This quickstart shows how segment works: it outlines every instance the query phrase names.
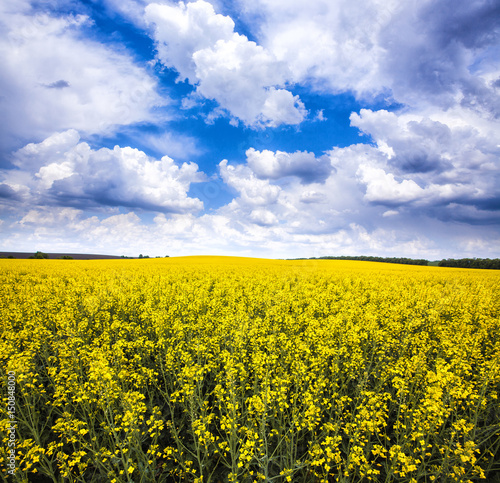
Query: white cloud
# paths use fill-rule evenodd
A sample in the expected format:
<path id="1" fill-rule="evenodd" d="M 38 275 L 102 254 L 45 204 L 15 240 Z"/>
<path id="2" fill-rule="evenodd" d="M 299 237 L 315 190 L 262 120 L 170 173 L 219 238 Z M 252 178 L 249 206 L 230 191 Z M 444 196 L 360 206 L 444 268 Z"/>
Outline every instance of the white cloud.
<path id="1" fill-rule="evenodd" d="M 329 165 L 333 167 L 326 179 L 311 181 L 305 188 L 300 177 L 290 174 L 294 166 L 290 160 L 293 156 L 305 154 L 247 150 L 247 163 L 233 166 L 224 161 L 220 165 L 221 179 L 237 191 L 237 196 L 228 204 L 216 210 L 240 233 L 237 244 L 253 243 L 281 249 L 285 252 L 295 246 L 295 253 L 305 252 L 310 256 L 318 256 L 330 253 L 343 254 L 359 253 L 436 258 L 447 256 L 455 250 L 464 251 L 459 223 L 482 223 L 474 229 L 483 233 L 490 247 L 499 231 L 490 226 L 496 218 L 494 208 L 495 190 L 493 181 L 485 191 L 477 188 L 478 180 L 472 177 L 468 183 L 445 173 L 440 179 L 429 172 L 411 172 L 399 170 L 385 150 L 378 147 L 360 144 L 343 148 L 335 148 L 328 153 Z M 379 136 L 387 141 L 386 147 L 394 147 L 394 159 L 398 158 L 400 145 L 392 142 L 408 136 L 417 146 L 421 136 L 432 139 L 429 130 L 440 140 L 446 129 L 425 119 L 408 118 L 404 121 L 380 112 L 382 118 L 386 117 L 387 131 L 380 131 Z M 312 170 L 318 160 L 310 153 L 306 153 Z M 445 153 L 453 143 L 439 147 Z M 377 127 L 376 116 L 370 119 Z M 443 244 L 448 249 L 439 248 Z"/>
<path id="2" fill-rule="evenodd" d="M 243 165 L 233 166 L 228 164 L 227 160 L 223 160 L 219 165 L 220 173 L 222 178 L 225 183 L 239 192 L 242 202 L 251 206 L 262 206 L 271 204 L 276 202 L 282 189 L 278 186 L 270 184 L 268 180 L 263 180 L 259 179 L 253 174 L 249 168 Z"/>
<path id="3" fill-rule="evenodd" d="M 271 127 L 275 127 L 281 124 L 295 125 L 301 123 L 307 115 L 307 111 L 303 103 L 300 101 L 299 96 L 293 96 L 292 93 L 284 89 L 276 89 L 272 87 L 266 90 L 266 98 L 262 110 L 261 117 L 264 123 Z"/>
<path id="4" fill-rule="evenodd" d="M 28 213 L 24 216 L 22 218 L 19 223 L 22 225 L 29 224 L 42 225 L 46 227 L 57 225 L 74 223 L 82 213 L 83 211 L 72 208 L 60 208 L 50 209 L 42 208 L 40 209 L 30 209 Z"/>
<path id="5" fill-rule="evenodd" d="M 324 115 L 324 109 L 321 109 L 317 111 L 315 116 L 314 119 L 314 120 L 319 121 L 326 121 L 327 119 Z"/>
<path id="6" fill-rule="evenodd" d="M 278 219 L 271 211 L 264 209 L 255 209 L 251 211 L 250 215 L 250 219 L 258 225 L 265 226 L 270 226 L 278 224 Z"/>
<path id="7" fill-rule="evenodd" d="M 11 147 L 18 145 L 19 140 L 42 139 L 56 131 L 73 128 L 85 134 L 110 132 L 114 127 L 155 119 L 152 108 L 166 103 L 156 92 L 156 81 L 143 67 L 136 65 L 130 56 L 116 46 L 106 46 L 83 36 L 82 31 L 92 25 L 91 21 L 83 15 L 58 17 L 30 11 L 27 6 L 2 4 L 0 26 L 3 32 L 0 41 L 0 58 L 2 62 L 0 77 L 1 106 L 3 121 L 0 139 L 4 146 Z"/>
<path id="8" fill-rule="evenodd" d="M 277 126 L 283 124 L 299 124 L 308 114 L 299 97 L 284 89 L 290 73 L 285 63 L 277 61 L 274 55 L 245 36 L 234 32 L 235 25 L 231 18 L 215 13 L 211 4 L 202 0 L 186 3 L 180 2 L 175 6 L 163 4 L 151 4 L 146 7 L 145 17 L 148 22 L 155 25 L 154 36 L 157 43 L 158 56 L 163 64 L 178 71 L 180 80 L 187 80 L 192 84 L 197 86 L 197 93 L 205 98 L 214 100 L 234 117 L 251 126 Z"/>
<path id="9" fill-rule="evenodd" d="M 408 202 L 417 200 L 423 196 L 424 190 L 417 185 L 414 181 L 405 179 L 400 182 L 396 181 L 393 174 L 387 173 L 382 169 L 361 165 L 359 171 L 360 179 L 366 186 L 366 192 L 365 199 L 371 202 L 376 202 L 394 204 L 403 204 Z"/>
<path id="10" fill-rule="evenodd" d="M 390 25 L 380 34 L 379 43 L 387 52 L 379 66 L 390 75 L 390 85 L 396 99 L 414 106 L 431 105 L 435 107 L 447 109 L 456 105 L 496 116 L 500 115 L 500 96 L 489 83 L 492 73 L 500 71 L 500 62 L 498 58 L 498 45 L 500 38 L 497 24 L 494 19 L 498 17 L 498 6 L 493 2 L 481 0 L 474 2 L 452 2 L 448 0 L 438 0 L 434 2 L 424 2 L 405 5 L 391 20 Z"/>
<path id="11" fill-rule="evenodd" d="M 105 148 L 94 150 L 85 142 L 79 142 L 79 136 L 76 131 L 71 130 L 56 134 L 37 144 L 32 143 L 14 153 L 14 162 L 22 170 L 34 173 L 34 177 L 24 185 L 30 190 L 29 195 L 24 193 L 25 200 L 39 204 L 44 203 L 84 207 L 115 206 L 136 207 L 149 210 L 180 213 L 198 211 L 203 208 L 203 203 L 198 199 L 187 196 L 191 183 L 202 181 L 206 178 L 194 163 L 184 163 L 180 166 L 176 165 L 172 159 L 165 155 L 159 160 L 151 158 L 141 151 L 128 147 L 115 146 L 113 150 Z M 10 170 L 4 172 L 5 183 L 15 190 L 14 181 L 19 172 Z"/>
<path id="12" fill-rule="evenodd" d="M 359 209 L 363 204 L 363 191 L 355 180 L 356 162 L 359 153 L 357 149 L 351 152 L 317 158 L 311 153 L 303 152 L 289 153 L 277 151 L 259 151 L 248 149 L 246 163 L 234 166 L 224 161 L 219 164 L 222 180 L 237 191 L 237 196 L 227 205 L 219 208 L 218 213 L 233 220 L 246 232 L 265 239 L 265 235 L 260 228 L 266 226 L 270 237 L 286 238 L 286 234 L 291 237 L 300 234 L 320 235 L 335 232 L 359 217 Z M 339 156 L 353 160 L 353 165 L 338 163 Z M 332 162 L 337 163 L 335 169 L 332 168 Z M 307 189 L 304 185 L 307 180 Z"/>
<path id="13" fill-rule="evenodd" d="M 292 73 L 292 81 L 300 83 L 309 83 L 321 90 L 326 89 L 334 92 L 353 90 L 359 94 L 368 94 L 381 91 L 387 83 L 379 67 L 380 61 L 384 54 L 384 50 L 378 42 L 379 33 L 384 29 L 390 20 L 398 2 L 380 2 L 372 0 L 365 2 L 362 7 L 347 0 L 337 0 L 333 2 L 322 0 L 301 1 L 257 0 L 251 3 L 239 2 L 249 17 L 248 23 L 257 23 L 259 26 L 255 33 L 259 36 L 261 43 L 279 59 L 288 65 Z"/>
<path id="14" fill-rule="evenodd" d="M 175 6 L 153 3 L 147 6 L 145 10 L 145 17 L 147 21 L 155 25 L 155 36 L 159 57 L 166 66 L 174 68 L 178 71 L 180 80 L 187 80 L 194 85 L 198 80 L 196 73 L 196 63 L 193 56 L 196 52 L 212 47 L 220 40 L 229 40 L 233 37 L 234 23 L 229 17 L 216 14 L 211 4 L 204 1 L 185 3 L 181 2 Z"/>
<path id="15" fill-rule="evenodd" d="M 150 0 L 102 0 L 101 2 L 105 7 L 111 16 L 118 14 L 128 20 L 128 21 L 141 28 L 146 28 L 147 26 L 144 17 L 144 10 L 147 4 L 151 3 Z"/>
<path id="16" fill-rule="evenodd" d="M 289 153 L 280 151 L 273 152 L 268 150 L 258 151 L 253 148 L 246 150 L 247 164 L 257 176 L 262 179 L 279 179 L 288 176 L 295 176 L 301 179 L 302 183 L 322 182 L 328 177 L 332 170 L 330 160 L 326 155 L 318 158 L 312 153 L 306 151 L 302 152 Z"/>
<path id="17" fill-rule="evenodd" d="M 327 198 L 325 194 L 321 192 L 311 190 L 309 191 L 304 191 L 300 197 L 299 200 L 303 203 L 326 203 Z"/>
<path id="18" fill-rule="evenodd" d="M 447 172 L 448 176 L 460 176 L 460 170 L 466 169 L 477 170 L 488 170 L 494 157 L 500 155 L 500 150 L 497 145 L 499 138 L 497 134 L 500 122 L 477 123 L 475 117 L 471 118 L 462 110 L 450 112 L 443 116 L 438 112 L 432 113 L 429 117 L 417 114 L 401 114 L 391 113 L 383 110 L 377 111 L 362 109 L 359 114 L 351 113 L 351 124 L 371 136 L 377 143 L 380 150 L 386 152 L 393 166 L 402 172 L 416 173 L 437 172 Z"/>

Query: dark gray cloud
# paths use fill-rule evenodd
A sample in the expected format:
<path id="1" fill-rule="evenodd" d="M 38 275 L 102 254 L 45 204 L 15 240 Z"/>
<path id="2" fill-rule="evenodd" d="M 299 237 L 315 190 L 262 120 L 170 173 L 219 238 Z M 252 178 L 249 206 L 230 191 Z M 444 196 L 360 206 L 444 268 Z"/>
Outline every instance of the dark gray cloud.
<path id="1" fill-rule="evenodd" d="M 500 213 L 497 211 L 484 210 L 477 206 L 473 206 L 468 204 L 452 203 L 451 204 L 444 206 L 431 207 L 422 213 L 428 216 L 447 223 L 458 223 L 462 224 L 463 230 L 466 231 L 472 226 L 485 226 L 492 225 L 497 227 L 500 223 Z"/>
<path id="2" fill-rule="evenodd" d="M 418 16 L 421 23 L 426 25 L 428 33 L 439 42 L 438 46 L 446 46 L 452 43 L 459 42 L 468 49 L 481 48 L 497 42 L 500 38 L 500 3 L 496 0 L 437 0 L 424 5 Z"/>
<path id="3" fill-rule="evenodd" d="M 15 200 L 20 199 L 19 194 L 10 186 L 7 184 L 3 183 L 1 184 L 0 185 L 0 198 L 11 199 Z"/>
<path id="4" fill-rule="evenodd" d="M 403 207 L 410 213 L 423 215 L 445 221 L 455 221 L 477 225 L 500 221 L 499 202 L 500 171 L 498 165 L 500 146 L 495 136 L 486 136 L 471 126 L 446 124 L 426 118 L 410 116 L 406 118 L 386 111 L 361 110 L 360 115 L 354 113 L 351 117 L 352 124 L 371 136 L 378 145 L 378 150 L 385 153 L 385 160 L 380 159 L 361 164 L 357 173 L 365 193 L 364 199 L 374 205 L 386 206 L 395 210 Z"/>
<path id="5" fill-rule="evenodd" d="M 500 212 L 500 193 L 499 193 L 495 196 L 485 198 L 476 203 L 477 207 L 483 210 L 492 211 L 498 211 Z M 499 212 L 498 215 L 499 219 L 500 218 L 500 214 Z"/>
<path id="6" fill-rule="evenodd" d="M 485 82 L 480 79 L 473 78 L 464 81 L 461 86 L 461 90 L 463 97 L 461 101 L 461 105 L 466 108 L 474 110 L 478 110 L 479 109 L 489 113 L 495 118 L 500 118 L 500 97 L 497 93 L 494 84 L 492 87 L 488 87 Z"/>
<path id="7" fill-rule="evenodd" d="M 45 85 L 45 87 L 53 89 L 62 89 L 68 87 L 70 87 L 70 83 L 68 81 L 64 80 L 58 80 L 58 81 L 48 84 Z"/>
<path id="8" fill-rule="evenodd" d="M 457 1 L 440 0 L 404 9 L 392 18 L 387 28 L 380 35 L 381 44 L 387 52 L 381 65 L 391 82 L 391 86 L 396 99 L 411 104 L 417 104 L 423 100 L 446 109 L 456 105 L 458 99 L 464 107 L 485 110 L 495 117 L 500 116 L 500 98 L 494 88 L 474 73 L 475 63 L 480 63 L 482 58 L 496 55 L 490 50 L 500 42 L 500 4 L 495 0 Z"/>
<path id="9" fill-rule="evenodd" d="M 417 147 L 413 147 L 413 149 L 406 149 L 399 151 L 397 155 L 390 160 L 390 164 L 400 169 L 401 171 L 409 173 L 428 173 L 434 171 L 441 172 L 451 167 L 450 163 L 443 160 L 439 156 L 434 156 Z"/>
<path id="10" fill-rule="evenodd" d="M 118 177 L 110 179 L 108 174 L 98 173 L 94 179 L 87 176 L 74 175 L 63 180 L 55 181 L 52 186 L 44 195 L 43 204 L 52 203 L 56 206 L 65 206 L 85 210 L 99 209 L 101 207 L 121 207 L 146 211 L 177 214 L 181 214 L 199 210 L 202 205 L 194 199 L 191 203 L 177 199 L 167 200 L 160 202 L 152 200 L 139 192 L 134 194 L 124 190 L 124 182 Z"/>
<path id="11" fill-rule="evenodd" d="M 407 124 L 408 130 L 403 136 L 393 133 L 388 133 L 387 137 L 389 145 L 393 148 L 395 155 L 390 161 L 391 165 L 398 168 L 403 172 L 408 173 L 425 173 L 434 172 L 439 173 L 451 168 L 452 166 L 449 160 L 444 159 L 442 155 L 448 151 L 450 146 L 453 142 L 451 129 L 448 126 L 439 122 L 434 122 L 428 119 L 424 119 L 420 122 L 412 121 Z"/>

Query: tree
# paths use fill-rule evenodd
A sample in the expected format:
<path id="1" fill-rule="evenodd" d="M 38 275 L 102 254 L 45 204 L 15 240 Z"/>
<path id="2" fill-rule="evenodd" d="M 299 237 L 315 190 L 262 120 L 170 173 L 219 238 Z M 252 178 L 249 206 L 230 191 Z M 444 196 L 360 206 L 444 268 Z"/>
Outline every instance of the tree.
<path id="1" fill-rule="evenodd" d="M 47 259 L 49 258 L 48 254 L 44 253 L 40 251 L 38 251 L 32 256 L 28 258 L 35 259 Z"/>

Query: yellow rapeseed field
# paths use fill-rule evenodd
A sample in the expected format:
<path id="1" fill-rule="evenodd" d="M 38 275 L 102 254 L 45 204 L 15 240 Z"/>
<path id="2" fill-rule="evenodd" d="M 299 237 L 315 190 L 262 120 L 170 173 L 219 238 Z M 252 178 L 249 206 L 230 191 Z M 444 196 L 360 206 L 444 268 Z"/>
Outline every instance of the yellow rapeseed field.
<path id="1" fill-rule="evenodd" d="M 221 257 L 187 257 L 183 258 L 97 261 L 45 260 L 0 260 L 0 300 L 2 395 L 0 464 L 4 481 L 126 482 L 441 482 L 499 481 L 500 463 L 500 272 L 349 261 L 282 261 Z"/>

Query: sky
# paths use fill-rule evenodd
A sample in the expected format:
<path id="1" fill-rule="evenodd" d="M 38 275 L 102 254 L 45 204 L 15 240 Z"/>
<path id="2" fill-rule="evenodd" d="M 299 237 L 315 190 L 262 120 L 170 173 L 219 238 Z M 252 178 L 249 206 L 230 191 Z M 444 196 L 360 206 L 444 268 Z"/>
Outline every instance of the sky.
<path id="1" fill-rule="evenodd" d="M 280 258 L 361 255 L 422 258 L 500 257 L 500 3 L 496 0 L 201 0 L 186 2 L 136 0 L 20 0 L 0 3 L 0 251 L 87 253 L 133 256 L 229 255 Z"/>

